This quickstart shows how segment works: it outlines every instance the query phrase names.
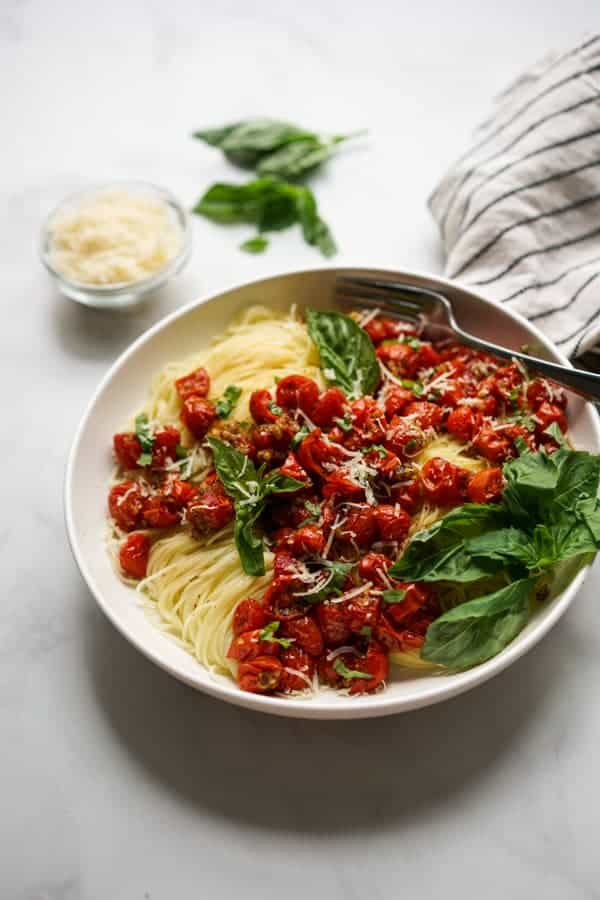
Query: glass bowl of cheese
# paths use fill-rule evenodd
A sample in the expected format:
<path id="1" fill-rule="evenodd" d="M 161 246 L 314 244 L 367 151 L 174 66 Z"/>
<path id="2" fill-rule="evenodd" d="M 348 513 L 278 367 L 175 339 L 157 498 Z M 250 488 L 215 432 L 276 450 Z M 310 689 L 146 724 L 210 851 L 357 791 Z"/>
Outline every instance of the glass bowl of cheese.
<path id="1" fill-rule="evenodd" d="M 146 293 L 158 287 L 179 271 L 188 260 L 191 249 L 191 228 L 187 212 L 169 192 L 153 184 L 129 181 L 91 188 L 69 196 L 50 213 L 43 228 L 41 247 L 42 261 L 65 295 L 85 305 L 100 308 L 123 308 L 133 305 Z"/>

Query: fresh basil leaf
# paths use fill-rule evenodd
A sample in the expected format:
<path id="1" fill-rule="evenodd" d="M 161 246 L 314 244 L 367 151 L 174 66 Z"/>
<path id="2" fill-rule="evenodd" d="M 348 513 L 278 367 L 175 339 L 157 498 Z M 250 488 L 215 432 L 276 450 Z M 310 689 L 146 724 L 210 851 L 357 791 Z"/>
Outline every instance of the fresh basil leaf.
<path id="1" fill-rule="evenodd" d="M 210 436 L 208 442 L 211 448 L 217 474 L 227 493 L 234 501 L 249 505 L 262 499 L 262 494 L 259 475 L 253 462 L 235 447 Z"/>
<path id="2" fill-rule="evenodd" d="M 139 456 L 136 461 L 137 465 L 143 467 L 151 465 L 152 461 L 152 453 L 143 452 Z"/>
<path id="3" fill-rule="evenodd" d="M 176 449 L 176 458 L 179 460 L 184 460 L 188 458 L 188 450 L 180 444 L 177 444 Z"/>
<path id="4" fill-rule="evenodd" d="M 330 140 L 320 140 L 315 136 L 297 140 L 287 144 L 261 159 L 257 169 L 260 174 L 276 175 L 287 180 L 293 181 L 306 175 L 328 160 L 332 155 L 339 144 L 365 132 L 358 132 L 354 134 L 336 136 Z"/>
<path id="5" fill-rule="evenodd" d="M 239 127 L 240 123 L 236 123 L 218 128 L 201 130 L 194 132 L 192 136 L 197 139 L 202 140 L 211 146 L 220 147 L 225 139 L 229 135 L 237 128 Z"/>
<path id="6" fill-rule="evenodd" d="M 387 604 L 395 604 L 403 602 L 406 596 L 406 590 L 402 589 L 388 589 L 383 591 L 382 596 L 383 602 Z"/>
<path id="7" fill-rule="evenodd" d="M 292 449 L 296 449 L 310 432 L 306 426 L 302 426 L 292 439 L 291 444 Z"/>
<path id="8" fill-rule="evenodd" d="M 544 509 L 546 520 L 555 521 L 565 514 L 571 514 L 578 501 L 596 498 L 600 480 L 600 456 L 593 455 L 586 451 L 568 451 L 560 450 L 550 456 L 550 460 L 561 454 L 562 463 L 553 495 L 546 502 Z"/>
<path id="9" fill-rule="evenodd" d="M 421 653 L 422 659 L 454 669 L 465 669 L 483 662 L 497 654 L 513 640 L 526 624 L 529 616 L 529 599 L 536 582 L 535 577 L 518 580 L 491 594 L 460 604 L 442 615 L 429 626 Z"/>
<path id="10" fill-rule="evenodd" d="M 559 562 L 584 554 L 595 553 L 600 545 L 586 523 L 570 517 L 566 521 L 550 525 L 538 524 L 533 531 L 532 540 L 533 555 L 529 565 L 529 569 L 536 572 L 544 571 Z"/>
<path id="11" fill-rule="evenodd" d="M 464 541 L 464 548 L 471 556 L 477 558 L 481 557 L 485 559 L 505 563 L 509 563 L 515 561 L 519 563 L 525 562 L 531 559 L 533 550 L 530 537 L 524 530 L 509 527 L 490 532 L 470 538 Z"/>
<path id="12" fill-rule="evenodd" d="M 148 417 L 144 412 L 135 417 L 135 432 L 140 444 L 141 448 L 144 453 L 152 453 L 154 442 L 154 438 L 150 427 Z"/>
<path id="13" fill-rule="evenodd" d="M 468 580 L 474 580 L 490 573 L 472 561 L 462 546 L 463 540 L 498 527 L 504 522 L 501 508 L 491 504 L 466 504 L 452 510 L 430 527 L 415 534 L 399 560 L 390 568 L 389 573 L 392 577 L 407 581 L 434 580 L 451 580 L 450 573 Z"/>
<path id="14" fill-rule="evenodd" d="M 346 680 L 364 679 L 369 680 L 373 677 L 371 674 L 348 668 L 339 656 L 333 661 L 333 669 L 342 677 Z"/>
<path id="15" fill-rule="evenodd" d="M 336 312 L 321 312 L 306 308 L 306 317 L 309 334 L 319 351 L 321 367 L 328 380 L 341 388 L 348 396 L 353 398 L 374 393 L 380 381 L 380 372 L 372 341 L 365 331 L 350 317 Z"/>
<path id="16" fill-rule="evenodd" d="M 258 254 L 264 252 L 267 248 L 269 243 L 268 239 L 261 235 L 258 235 L 243 242 L 240 247 L 243 251 L 254 254 Z"/>
<path id="17" fill-rule="evenodd" d="M 196 131 L 193 136 L 221 149 L 230 161 L 240 166 L 249 167 L 255 166 L 265 154 L 269 154 L 291 141 L 307 138 L 317 138 L 313 133 L 289 123 L 265 118 L 246 120 L 219 128 Z"/>
<path id="18" fill-rule="evenodd" d="M 578 501 L 575 505 L 575 514 L 578 520 L 584 522 L 589 529 L 597 545 L 600 547 L 600 502 L 594 498 L 589 498 Z"/>
<path id="19" fill-rule="evenodd" d="M 243 570 L 247 574 L 256 576 L 265 575 L 263 539 L 256 535 L 254 530 L 256 522 L 264 508 L 264 504 L 260 503 L 252 507 L 239 507 L 235 504 L 236 514 L 234 529 L 234 537 Z"/>
<path id="20" fill-rule="evenodd" d="M 305 241 L 312 246 L 316 246 L 326 258 L 335 254 L 337 250 L 335 242 L 328 226 L 318 214 L 316 200 L 313 193 L 306 187 L 297 187 L 295 197 L 297 218 L 300 223 Z"/>
<path id="21" fill-rule="evenodd" d="M 313 516 L 320 517 L 321 513 L 321 508 L 320 504 L 313 502 L 307 499 L 304 504 L 305 509 Z"/>
<path id="22" fill-rule="evenodd" d="M 230 414 L 235 406 L 241 395 L 242 391 L 240 387 L 233 385 L 229 385 L 224 392 L 223 397 L 216 402 L 215 407 L 216 413 L 219 418 L 227 418 Z"/>
<path id="23" fill-rule="evenodd" d="M 287 493 L 294 492 L 306 487 L 305 483 L 286 475 L 283 475 L 275 469 L 267 477 L 263 482 L 263 488 L 265 495 Z"/>
<path id="24" fill-rule="evenodd" d="M 354 563 L 347 563 L 336 561 L 322 561 L 315 567 L 308 564 L 310 569 L 323 572 L 324 580 L 312 590 L 301 594 L 302 598 L 308 602 L 315 603 L 320 602 L 333 594 L 338 594 L 342 589 L 349 574 L 354 567 Z"/>
<path id="25" fill-rule="evenodd" d="M 350 416 L 347 412 L 343 418 L 339 417 L 333 417 L 333 422 L 337 424 L 344 432 L 348 432 L 352 430 L 352 424 Z"/>
<path id="26" fill-rule="evenodd" d="M 552 422 L 549 427 L 545 429 L 544 434 L 548 434 L 552 438 L 553 438 L 560 447 L 568 447 L 565 437 L 562 431 L 556 422 Z"/>
<path id="27" fill-rule="evenodd" d="M 219 224 L 245 223 L 257 224 L 261 221 L 264 207 L 270 197 L 277 192 L 277 182 L 270 178 L 262 178 L 243 184 L 216 183 L 209 188 L 193 208 L 193 212 L 204 216 Z"/>
<path id="28" fill-rule="evenodd" d="M 261 630 L 259 636 L 261 640 L 279 644 L 281 646 L 285 649 L 289 648 L 295 640 L 294 638 L 284 638 L 276 637 L 276 633 L 280 626 L 280 621 L 271 621 Z"/>
<path id="29" fill-rule="evenodd" d="M 562 461 L 557 454 L 549 454 L 526 450 L 517 458 L 505 463 L 503 472 L 506 482 L 503 494 L 503 502 L 513 520 L 520 525 L 529 526 L 545 519 L 544 512 L 551 504 L 557 485 Z"/>

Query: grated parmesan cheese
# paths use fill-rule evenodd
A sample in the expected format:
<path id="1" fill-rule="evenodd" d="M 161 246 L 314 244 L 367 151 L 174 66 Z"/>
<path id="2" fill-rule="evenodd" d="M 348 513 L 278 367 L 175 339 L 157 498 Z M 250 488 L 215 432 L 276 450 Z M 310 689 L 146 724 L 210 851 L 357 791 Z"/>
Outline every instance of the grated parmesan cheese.
<path id="1" fill-rule="evenodd" d="M 89 196 L 78 205 L 58 212 L 49 225 L 50 243 L 49 261 L 57 271 L 78 282 L 97 285 L 111 285 L 136 282 L 147 278 L 167 264 L 180 250 L 183 239 L 182 232 L 166 203 L 157 201 L 146 195 L 122 190 L 103 190 Z"/>

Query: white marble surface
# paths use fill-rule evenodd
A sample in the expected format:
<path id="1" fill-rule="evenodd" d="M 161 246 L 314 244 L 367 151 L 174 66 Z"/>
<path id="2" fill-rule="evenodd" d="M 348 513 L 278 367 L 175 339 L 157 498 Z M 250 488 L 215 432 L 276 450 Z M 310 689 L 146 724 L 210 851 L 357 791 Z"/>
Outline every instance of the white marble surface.
<path id="1" fill-rule="evenodd" d="M 157 318 L 202 292 L 262 274 L 321 263 L 295 234 L 278 236 L 269 254 L 253 259 L 234 250 L 240 236 L 198 221 L 193 262 L 177 282 L 137 313 L 122 316 L 89 312 L 57 296 L 36 258 L 40 219 L 64 193 L 99 178 L 139 177 L 167 185 L 189 204 L 213 179 L 230 175 L 221 158 L 186 137 L 193 128 L 253 113 L 283 115 L 332 130 L 369 126 L 371 141 L 347 154 L 316 184 L 323 209 L 340 243 L 339 261 L 440 270 L 442 256 L 424 201 L 447 161 L 462 149 L 470 127 L 486 113 L 488 101 L 519 69 L 552 47 L 574 41 L 599 22 L 593 0 L 420 3 L 311 0 L 124 2 L 79 3 L 5 0 L 0 6 L 2 161 L 0 165 L 3 323 L 0 333 L 0 370 L 5 386 L 0 444 L 5 464 L 2 482 L 0 630 L 0 892 L 1 900 L 217 900 L 228 897 L 421 897 L 564 900 L 599 897 L 600 635 L 597 568 L 569 614 L 542 645 L 496 681 L 441 707 L 381 721 L 333 724 L 278 720 L 241 711 L 194 693 L 156 669 L 125 643 L 98 612 L 70 557 L 63 528 L 62 483 L 66 453 L 87 398 L 108 366 L 128 343 Z"/>

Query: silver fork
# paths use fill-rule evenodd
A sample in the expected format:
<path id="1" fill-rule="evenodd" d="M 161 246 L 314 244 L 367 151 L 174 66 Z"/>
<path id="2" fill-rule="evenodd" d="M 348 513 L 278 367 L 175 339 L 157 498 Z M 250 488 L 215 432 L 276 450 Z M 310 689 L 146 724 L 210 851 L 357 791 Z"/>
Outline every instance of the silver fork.
<path id="1" fill-rule="evenodd" d="M 462 343 L 474 349 L 485 351 L 507 360 L 516 360 L 524 364 L 528 370 L 552 380 L 589 400 L 600 401 L 600 374 L 570 368 L 483 340 L 463 330 L 456 322 L 450 300 L 438 291 L 391 280 L 354 276 L 339 276 L 336 280 L 336 300 L 343 305 L 359 308 L 377 308 L 419 324 L 420 334 L 427 339 L 436 340 L 454 336 Z"/>

